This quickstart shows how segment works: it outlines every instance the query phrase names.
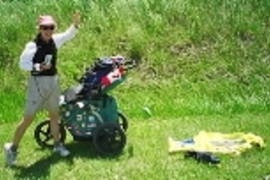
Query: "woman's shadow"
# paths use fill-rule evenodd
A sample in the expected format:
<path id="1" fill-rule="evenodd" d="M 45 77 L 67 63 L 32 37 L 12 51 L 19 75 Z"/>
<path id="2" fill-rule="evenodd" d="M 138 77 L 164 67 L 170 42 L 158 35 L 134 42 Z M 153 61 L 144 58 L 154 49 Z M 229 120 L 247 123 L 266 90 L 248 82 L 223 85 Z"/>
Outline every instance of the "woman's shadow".
<path id="1" fill-rule="evenodd" d="M 62 158 L 59 154 L 51 152 L 53 153 L 52 154 L 48 156 L 39 159 L 39 160 L 28 166 L 14 166 L 13 169 L 15 169 L 15 177 L 19 179 L 44 179 L 49 178 L 50 174 L 50 168 L 54 168 L 52 167 L 59 162 L 65 162 L 68 167 L 68 168 L 72 169 L 74 165 L 74 160 L 78 158 L 82 159 L 90 159 L 88 160 L 95 159 L 113 159 L 117 160 L 120 154 L 116 156 L 102 156 L 98 155 L 93 146 L 92 143 L 86 142 L 71 142 L 70 144 L 66 144 L 66 147 L 70 150 L 71 154 L 67 157 Z M 43 150 L 41 149 L 36 149 L 39 150 Z"/>

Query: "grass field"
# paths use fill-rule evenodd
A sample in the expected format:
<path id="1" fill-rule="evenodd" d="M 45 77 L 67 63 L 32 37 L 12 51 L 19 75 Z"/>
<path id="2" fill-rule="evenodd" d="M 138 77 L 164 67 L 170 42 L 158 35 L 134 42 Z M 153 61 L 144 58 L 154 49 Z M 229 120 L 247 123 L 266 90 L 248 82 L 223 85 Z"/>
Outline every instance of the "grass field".
<path id="1" fill-rule="evenodd" d="M 76 83 L 75 78 L 80 77 L 85 67 L 90 66 L 96 57 L 121 54 L 127 57 L 141 60 L 140 66 L 129 74 L 127 81 L 111 93 L 117 98 L 120 109 L 128 116 L 131 125 L 127 133 L 128 143 L 122 155 L 113 159 L 100 158 L 87 143 L 74 143 L 70 137 L 66 144 L 74 154 L 69 158 L 64 160 L 46 150 L 40 150 L 33 138 L 33 132 L 36 124 L 47 115 L 41 113 L 23 138 L 17 168 L 12 169 L 4 167 L 4 158 L 0 156 L 3 166 L 0 166 L 0 179 L 153 179 L 209 179 L 232 180 L 245 179 L 250 180 L 259 179 L 270 173 L 269 143 L 270 131 L 269 127 L 270 87 L 270 65 L 269 61 L 270 33 L 270 1 L 266 0 L 257 1 L 237 0 L 233 1 L 187 0 L 156 1 L 152 0 L 121 0 L 83 1 L 71 0 L 9 1 L 0 0 L 0 77 L 1 81 L 0 96 L 0 141 L 2 145 L 11 139 L 15 127 L 23 112 L 28 73 L 20 70 L 18 66 L 19 57 L 26 43 L 35 37 L 37 17 L 41 14 L 52 14 L 58 22 L 58 32 L 63 31 L 70 25 L 73 11 L 80 11 L 82 18 L 81 28 L 77 36 L 59 51 L 59 70 L 63 90 Z M 238 157 L 220 156 L 221 162 L 220 168 L 198 163 L 190 159 L 184 159 L 182 154 L 172 156 L 168 154 L 167 138 L 171 136 L 180 140 L 195 136 L 200 130 L 215 131 L 226 133 L 239 132 L 251 132 L 262 137 L 267 144 L 264 150 L 255 148 Z M 151 116 L 146 112 L 145 108 L 151 109 Z"/>
<path id="2" fill-rule="evenodd" d="M 183 117 L 175 119 L 149 119 L 148 121 L 138 122 L 134 119 L 130 119 L 130 128 L 127 133 L 128 141 L 123 154 L 116 158 L 103 158 L 98 156 L 93 149 L 91 143 L 81 142 L 74 142 L 70 136 L 68 137 L 67 146 L 73 153 L 69 158 L 63 159 L 47 150 L 40 150 L 39 146 L 33 141 L 33 128 L 30 129 L 26 135 L 18 159 L 18 166 L 12 169 L 8 168 L 0 167 L 1 175 L 1 179 L 68 179 L 102 179 L 100 180 L 149 179 L 159 180 L 168 179 L 198 179 L 202 180 L 213 179 L 228 179 L 232 180 L 236 179 L 251 180 L 259 179 L 269 173 L 270 163 L 269 155 L 270 151 L 268 147 L 264 149 L 256 148 L 247 151 L 239 156 L 222 155 L 218 155 L 221 162 L 220 167 L 197 162 L 192 159 L 184 159 L 183 153 L 168 155 L 168 148 L 167 139 L 169 136 L 180 140 L 192 137 L 202 130 L 211 131 L 217 131 L 227 133 L 240 131 L 245 132 L 252 132 L 256 134 L 264 134 L 265 141 L 269 143 L 269 136 L 265 136 L 269 132 L 268 121 L 270 114 L 244 114 L 226 117 L 217 115 L 211 116 L 205 116 Z M 14 126 L 14 122 L 9 124 L 1 125 L 1 144 L 8 140 L 5 134 L 10 134 L 10 130 Z M 0 157 L 2 162 L 4 157 Z"/>

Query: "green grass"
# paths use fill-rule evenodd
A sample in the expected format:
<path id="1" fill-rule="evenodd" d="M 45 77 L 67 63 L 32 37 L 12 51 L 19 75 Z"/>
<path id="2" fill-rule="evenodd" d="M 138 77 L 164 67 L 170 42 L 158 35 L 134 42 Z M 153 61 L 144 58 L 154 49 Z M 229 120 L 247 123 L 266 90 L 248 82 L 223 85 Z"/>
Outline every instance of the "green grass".
<path id="1" fill-rule="evenodd" d="M 74 77 L 81 77 L 84 67 L 91 65 L 95 57 L 114 54 L 122 54 L 128 57 L 139 57 L 142 61 L 141 66 L 132 73 L 129 83 L 124 85 L 114 92 L 120 98 L 119 103 L 124 105 L 125 110 L 134 116 L 144 118 L 141 112 L 142 106 L 150 106 L 156 117 L 165 117 L 172 116 L 177 117 L 190 114 L 240 113 L 254 111 L 269 111 L 269 69 L 269 54 L 268 50 L 270 35 L 268 25 L 269 10 L 270 5 L 267 1 L 253 2 L 238 0 L 231 3 L 224 1 L 186 1 L 176 0 L 168 2 L 164 1 L 106 1 L 102 2 L 92 1 L 48 1 L 44 0 L 39 2 L 31 1 L 20 2 L 16 1 L 2 1 L 1 11 L 4 21 L 0 27 L 1 41 L 0 49 L 1 53 L 0 58 L 0 75 L 4 83 L 1 92 L 15 91 L 19 96 L 14 97 L 10 94 L 10 98 L 20 98 L 24 96 L 27 73 L 22 72 L 18 67 L 18 58 L 26 42 L 34 38 L 36 30 L 36 20 L 39 14 L 53 14 L 59 23 L 59 31 L 63 30 L 70 24 L 72 11 L 80 10 L 82 17 L 82 26 L 77 37 L 62 48 L 59 53 L 59 69 L 61 76 L 63 89 L 75 83 Z M 4 113 L 3 117 L 8 117 L 9 113 Z M 13 7 L 18 7 L 15 14 Z M 147 99 L 141 94 L 147 94 Z M 259 11 L 252 11 L 256 7 Z M 13 107 L 6 105 L 8 109 Z M 128 102 L 132 99 L 133 103 Z"/>
<path id="2" fill-rule="evenodd" d="M 127 81 L 112 92 L 117 99 L 120 108 L 129 118 L 131 126 L 128 132 L 128 143 L 124 152 L 119 158 L 111 159 L 99 158 L 88 144 L 73 143 L 70 138 L 67 144 L 74 154 L 71 158 L 63 160 L 45 150 L 40 150 L 34 142 L 32 134 L 36 124 L 45 117 L 45 113 L 40 115 L 28 131 L 23 141 L 17 170 L 1 167 L 0 174 L 1 179 L 131 179 L 251 179 L 258 179 L 269 172 L 269 149 L 268 145 L 270 132 L 268 127 L 270 100 L 269 56 L 270 36 L 269 24 L 270 14 L 270 1 L 266 0 L 257 1 L 239 0 L 232 1 L 190 0 L 158 0 L 120 0 L 116 1 L 110 0 L 94 1 L 82 0 L 63 0 L 17 1 L 0 0 L 1 23 L 0 28 L 0 108 L 1 144 L 11 139 L 14 128 L 21 117 L 25 101 L 26 84 L 28 73 L 21 71 L 18 66 L 19 57 L 25 44 L 35 36 L 37 17 L 41 14 L 52 14 L 58 22 L 58 31 L 64 31 L 70 24 L 74 10 L 81 11 L 82 23 L 78 36 L 59 50 L 59 69 L 63 89 L 76 83 L 75 78 L 81 76 L 85 67 L 91 65 L 96 57 L 114 54 L 121 54 L 131 58 L 141 58 L 141 65 L 129 74 Z M 263 137 L 267 145 L 264 150 L 254 149 L 236 158 L 221 155 L 222 167 L 218 168 L 196 163 L 192 160 L 184 160 L 182 154 L 171 156 L 167 153 L 167 137 L 172 136 L 178 139 L 184 139 L 195 135 L 201 130 L 217 131 L 228 133 L 239 131 L 254 133 Z M 132 145 L 135 153 L 130 157 L 128 150 Z M 144 110 L 145 106 L 151 110 L 151 116 Z"/>
<path id="3" fill-rule="evenodd" d="M 91 144 L 87 142 L 80 143 L 72 141 L 71 135 L 68 135 L 67 146 L 72 152 L 72 156 L 65 159 L 53 154 L 48 150 L 41 150 L 33 139 L 33 131 L 35 126 L 38 122 L 34 123 L 27 133 L 23 141 L 18 159 L 18 167 L 11 169 L 0 166 L 1 179 L 10 179 L 14 178 L 31 179 L 108 179 L 163 179 L 198 179 L 202 180 L 213 179 L 228 179 L 232 180 L 237 179 L 250 180 L 259 179 L 268 173 L 270 161 L 269 155 L 270 151 L 268 147 L 264 149 L 254 148 L 236 157 L 228 155 L 218 155 L 221 161 L 221 167 L 212 166 L 207 164 L 199 163 L 192 159 L 185 159 L 182 153 L 171 155 L 168 154 L 168 147 L 167 140 L 168 136 L 181 140 L 192 137 L 202 130 L 211 131 L 216 131 L 226 133 L 241 131 L 246 133 L 251 132 L 262 136 L 266 142 L 269 142 L 268 127 L 269 113 L 265 114 L 245 114 L 225 117 L 216 115 L 212 116 L 201 116 L 161 119 L 150 119 L 147 121 L 139 122 L 132 118 L 129 119 L 130 127 L 127 133 L 128 141 L 123 153 L 117 158 L 103 158 L 98 156 L 95 152 Z M 15 124 L 10 122 L 9 124 L 1 125 L 1 144 L 10 139 L 10 133 Z M 0 160 L 3 161 L 3 155 Z M 131 146 L 133 150 L 131 154 Z"/>

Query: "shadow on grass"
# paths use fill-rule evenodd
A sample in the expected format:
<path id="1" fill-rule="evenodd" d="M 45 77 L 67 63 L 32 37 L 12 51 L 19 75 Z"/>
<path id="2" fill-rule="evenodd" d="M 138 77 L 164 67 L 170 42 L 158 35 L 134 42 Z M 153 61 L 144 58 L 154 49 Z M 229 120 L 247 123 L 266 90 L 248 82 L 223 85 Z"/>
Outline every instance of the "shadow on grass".
<path id="1" fill-rule="evenodd" d="M 87 159 L 91 162 L 91 159 L 102 159 L 100 160 L 106 159 L 119 160 L 119 156 L 123 155 L 121 153 L 117 156 L 101 156 L 96 153 L 93 146 L 91 142 L 73 142 L 69 144 L 66 144 L 66 147 L 70 150 L 71 154 L 67 157 L 63 158 L 59 154 L 53 153 L 50 155 L 45 157 L 38 160 L 32 164 L 27 166 L 13 166 L 15 167 L 11 168 L 15 170 L 15 175 L 16 179 L 44 179 L 49 178 L 50 174 L 50 168 L 52 167 L 59 162 L 65 162 L 71 169 L 74 164 L 74 160 L 79 158 L 82 159 Z M 42 149 L 37 149 L 37 151 L 42 151 Z"/>
<path id="2" fill-rule="evenodd" d="M 51 166 L 60 160 L 61 156 L 60 158 L 59 155 L 55 154 L 51 154 L 53 155 L 40 159 L 32 164 L 28 166 L 17 166 L 11 167 L 16 170 L 16 171 L 15 175 L 16 179 L 45 179 L 49 177 L 50 170 Z"/>
<path id="3" fill-rule="evenodd" d="M 71 155 L 72 159 L 78 158 L 83 159 L 113 159 L 117 160 L 123 153 L 116 155 L 106 156 L 102 156 L 97 153 L 94 148 L 93 143 L 89 142 L 77 142 L 75 141 L 69 144 L 66 144 L 66 147 L 71 151 Z"/>

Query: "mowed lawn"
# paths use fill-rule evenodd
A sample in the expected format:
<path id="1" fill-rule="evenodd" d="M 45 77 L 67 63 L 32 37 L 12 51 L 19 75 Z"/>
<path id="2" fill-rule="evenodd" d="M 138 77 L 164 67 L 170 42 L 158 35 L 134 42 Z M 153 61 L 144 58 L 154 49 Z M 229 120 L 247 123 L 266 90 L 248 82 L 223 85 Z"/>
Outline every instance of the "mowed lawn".
<path id="1" fill-rule="evenodd" d="M 270 132 L 269 123 L 270 113 L 262 114 L 240 114 L 224 116 L 215 115 L 207 116 L 194 116 L 180 117 L 176 119 L 159 119 L 151 118 L 143 121 L 136 119 L 129 118 L 130 127 L 127 132 L 128 141 L 123 153 L 119 157 L 109 158 L 99 157 L 95 152 L 90 142 L 74 142 L 69 133 L 66 143 L 72 154 L 69 158 L 62 158 L 48 150 L 40 149 L 33 137 L 34 130 L 39 120 L 35 121 L 27 132 L 23 140 L 21 147 L 17 166 L 13 168 L 8 168 L 4 166 L 4 152 L 0 158 L 2 164 L 0 167 L 0 179 L 68 179 L 73 180 L 77 179 L 116 180 L 132 180 L 143 179 L 147 180 L 151 179 L 156 180 L 172 180 L 176 179 L 183 180 L 191 180 L 195 179 L 202 180 L 214 179 L 223 180 L 253 180 L 260 179 L 270 173 L 270 150 L 268 145 Z M 260 136 L 265 140 L 266 148 L 262 149 L 255 147 L 240 155 L 241 156 L 217 155 L 221 161 L 220 166 L 216 166 L 197 162 L 193 159 L 185 159 L 182 153 L 171 155 L 168 152 L 168 146 L 167 139 L 169 136 L 175 139 L 181 140 L 195 136 L 201 130 L 226 133 L 241 132 L 250 132 Z M 11 138 L 16 123 L 7 123 L 1 124 L 0 141 L 2 145 Z"/>

